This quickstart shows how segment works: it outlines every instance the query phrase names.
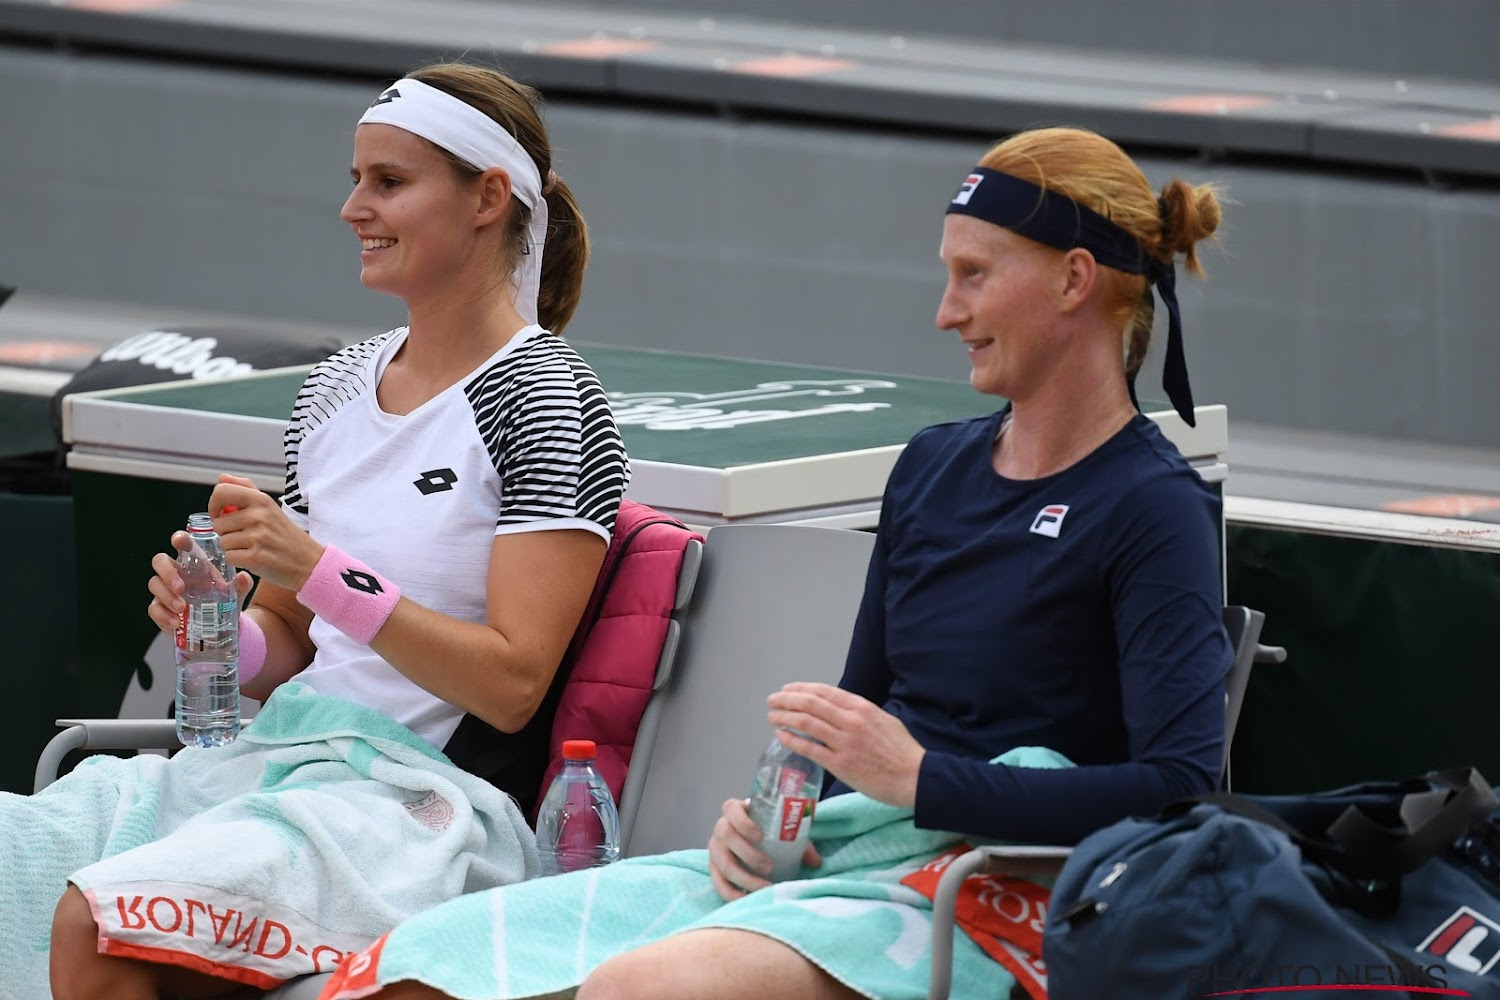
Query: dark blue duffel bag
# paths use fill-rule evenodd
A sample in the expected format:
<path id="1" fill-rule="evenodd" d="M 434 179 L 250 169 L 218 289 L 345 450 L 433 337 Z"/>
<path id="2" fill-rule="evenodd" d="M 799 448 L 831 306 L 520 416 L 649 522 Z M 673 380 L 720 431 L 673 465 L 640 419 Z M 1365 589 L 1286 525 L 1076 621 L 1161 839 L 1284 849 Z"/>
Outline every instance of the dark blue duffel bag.
<path id="1" fill-rule="evenodd" d="M 1281 996 L 1311 998 L 1467 996 L 1500 1000 L 1500 814 L 1495 793 L 1474 769 L 1458 769 L 1402 782 L 1371 783 L 1305 796 L 1207 796 L 1172 807 L 1154 819 L 1126 819 L 1081 841 L 1055 884 L 1043 943 L 1050 1000 L 1172 1000 L 1176 998 Z"/>

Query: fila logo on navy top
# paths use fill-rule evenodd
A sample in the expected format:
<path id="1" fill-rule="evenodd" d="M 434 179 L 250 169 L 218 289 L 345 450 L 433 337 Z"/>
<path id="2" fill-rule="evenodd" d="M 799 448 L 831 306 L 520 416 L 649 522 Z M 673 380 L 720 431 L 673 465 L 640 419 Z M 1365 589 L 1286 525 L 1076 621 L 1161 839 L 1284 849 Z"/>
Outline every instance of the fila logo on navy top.
<path id="1" fill-rule="evenodd" d="M 1059 537 L 1062 524 L 1069 509 L 1069 505 L 1052 504 L 1044 507 L 1036 516 L 1030 528 L 1030 532 L 1055 538 Z"/>
<path id="2" fill-rule="evenodd" d="M 965 205 L 969 203 L 973 193 L 984 179 L 983 175 L 971 174 L 965 180 L 952 201 L 953 204 Z"/>
<path id="3" fill-rule="evenodd" d="M 389 103 L 396 99 L 401 97 L 397 88 L 393 87 L 383 92 L 370 107 L 374 107 L 382 104 Z"/>
<path id="4" fill-rule="evenodd" d="M 1446 966 L 1477 975 L 1484 975 L 1500 961 L 1500 925 L 1466 906 L 1461 906 L 1420 944 L 1417 950 L 1441 958 Z"/>
<path id="5" fill-rule="evenodd" d="M 443 468 L 424 472 L 413 483 L 423 495 L 427 495 L 450 490 L 458 480 L 456 473 L 450 468 Z"/>
<path id="6" fill-rule="evenodd" d="M 358 590 L 372 595 L 383 593 L 383 588 L 377 578 L 368 573 L 352 569 L 348 569 L 340 576 L 349 588 Z"/>

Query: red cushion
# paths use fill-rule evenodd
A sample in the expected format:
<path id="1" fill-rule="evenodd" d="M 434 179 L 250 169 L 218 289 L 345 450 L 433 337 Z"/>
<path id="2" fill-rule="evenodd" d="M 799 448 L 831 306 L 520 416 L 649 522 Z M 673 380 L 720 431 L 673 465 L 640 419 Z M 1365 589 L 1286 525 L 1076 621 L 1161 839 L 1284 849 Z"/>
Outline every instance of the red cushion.
<path id="1" fill-rule="evenodd" d="M 551 759 L 541 785 L 544 792 L 562 765 L 561 746 L 564 739 L 591 739 L 598 745 L 597 765 L 618 802 L 621 796 L 636 734 L 650 695 L 675 599 L 679 573 L 689 540 L 703 538 L 676 520 L 643 505 L 625 499 L 617 516 L 614 535 L 583 620 L 561 668 L 569 673 L 554 717 L 551 739 Z"/>

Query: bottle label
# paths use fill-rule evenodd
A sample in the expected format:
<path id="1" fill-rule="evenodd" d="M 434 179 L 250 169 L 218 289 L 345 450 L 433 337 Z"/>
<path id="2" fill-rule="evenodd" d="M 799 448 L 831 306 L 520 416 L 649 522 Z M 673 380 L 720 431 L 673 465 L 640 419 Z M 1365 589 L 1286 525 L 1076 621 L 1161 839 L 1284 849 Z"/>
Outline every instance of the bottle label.
<path id="1" fill-rule="evenodd" d="M 813 799 L 801 797 L 784 797 L 781 803 L 781 813 L 779 822 L 778 839 L 785 842 L 792 842 L 798 839 L 803 827 L 804 821 L 810 818 L 813 810 Z"/>
<path id="2" fill-rule="evenodd" d="M 231 624 L 238 605 L 236 601 L 189 603 L 180 617 L 176 635 L 176 645 L 179 650 L 198 652 L 218 647 L 225 629 Z"/>
<path id="3" fill-rule="evenodd" d="M 779 770 L 777 786 L 777 793 L 782 796 L 799 796 L 807 780 L 807 773 L 799 769 L 783 765 Z"/>

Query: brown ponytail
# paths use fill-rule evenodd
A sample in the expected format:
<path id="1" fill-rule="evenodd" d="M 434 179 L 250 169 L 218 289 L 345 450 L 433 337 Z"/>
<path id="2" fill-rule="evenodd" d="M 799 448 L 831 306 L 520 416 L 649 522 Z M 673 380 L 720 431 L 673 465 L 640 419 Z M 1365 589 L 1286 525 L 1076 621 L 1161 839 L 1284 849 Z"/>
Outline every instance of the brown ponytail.
<path id="1" fill-rule="evenodd" d="M 560 335 L 575 313 L 581 298 L 584 273 L 591 250 L 588 230 L 573 194 L 567 184 L 554 176 L 551 188 L 545 192 L 548 215 L 547 235 L 538 294 L 538 323 L 550 332 Z"/>

